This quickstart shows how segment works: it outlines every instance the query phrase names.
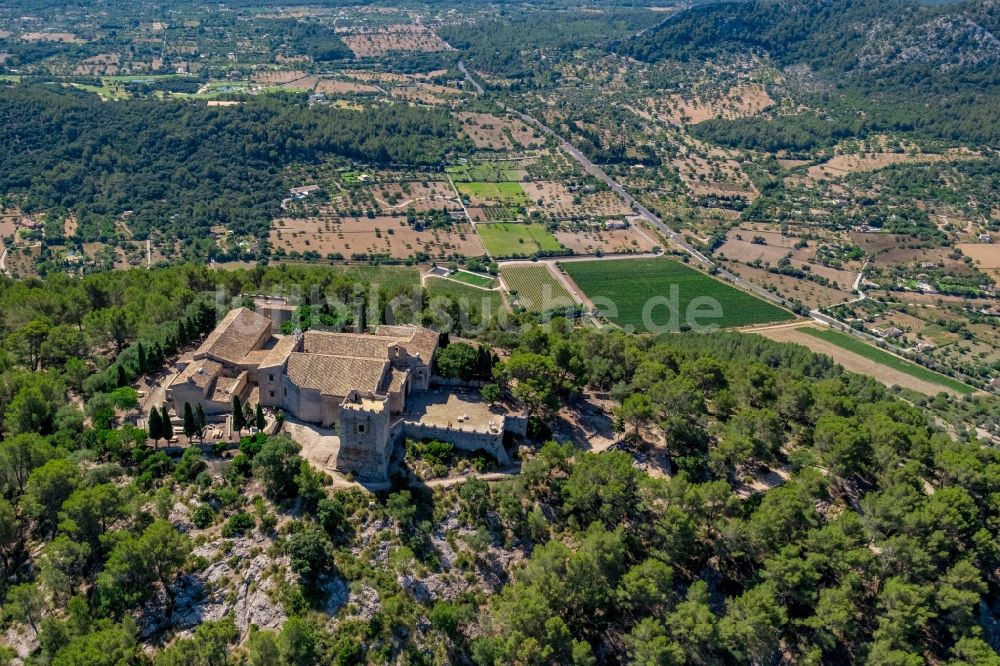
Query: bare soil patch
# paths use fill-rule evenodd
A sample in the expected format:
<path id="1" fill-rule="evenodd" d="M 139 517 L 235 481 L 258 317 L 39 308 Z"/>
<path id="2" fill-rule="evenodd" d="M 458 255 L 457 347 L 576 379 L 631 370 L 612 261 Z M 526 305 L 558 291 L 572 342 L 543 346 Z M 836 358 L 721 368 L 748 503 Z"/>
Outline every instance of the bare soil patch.
<path id="1" fill-rule="evenodd" d="M 379 89 L 374 86 L 366 84 L 349 81 L 345 81 L 330 79 L 320 79 L 315 87 L 315 92 L 326 94 L 365 94 L 378 93 Z"/>
<path id="2" fill-rule="evenodd" d="M 108 54 L 101 54 L 87 58 L 81 61 L 74 70 L 74 75 L 81 76 L 113 76 L 119 73 L 120 58 L 118 54 L 110 53 Z"/>
<path id="3" fill-rule="evenodd" d="M 754 116 L 773 105 L 774 101 L 761 85 L 738 85 L 724 92 L 719 91 L 686 97 L 679 95 L 671 95 L 661 98 L 645 98 L 637 102 L 637 109 L 651 117 L 670 124 L 697 124 L 713 118 L 738 118 Z"/>
<path id="4" fill-rule="evenodd" d="M 319 81 L 318 77 L 312 76 L 308 76 L 303 78 L 283 84 L 281 88 L 310 91 L 313 91 Z"/>
<path id="5" fill-rule="evenodd" d="M 354 254 L 387 254 L 396 258 L 409 258 L 417 252 L 425 252 L 435 258 L 443 258 L 455 253 L 467 256 L 480 256 L 486 254 L 482 244 L 470 225 L 464 223 L 452 225 L 449 229 L 425 229 L 418 231 L 407 224 L 405 216 L 378 216 L 372 219 L 368 217 L 286 218 L 276 220 L 270 234 L 270 242 L 273 248 L 301 252 L 314 251 L 322 254 L 339 253 L 348 259 Z"/>
<path id="6" fill-rule="evenodd" d="M 775 328 L 756 331 L 757 333 L 775 341 L 796 343 L 806 347 L 815 352 L 825 354 L 849 371 L 870 376 L 890 387 L 896 385 L 914 390 L 927 395 L 936 395 L 942 391 L 952 392 L 942 385 L 924 381 L 904 372 L 886 366 L 849 351 L 828 341 L 804 333 L 800 328 Z"/>
<path id="7" fill-rule="evenodd" d="M 368 31 L 342 35 L 341 39 L 354 53 L 356 57 L 374 57 L 384 55 L 391 52 L 406 51 L 433 52 L 450 50 L 449 45 L 428 28 L 422 25 L 404 25 L 400 24 L 382 27 Z"/>
<path id="8" fill-rule="evenodd" d="M 472 140 L 477 148 L 496 150 L 513 150 L 517 148 L 531 148 L 543 146 L 545 139 L 532 128 L 522 121 L 508 118 L 502 118 L 491 114 L 481 113 L 462 112 L 457 114 L 462 131 Z"/>
<path id="9" fill-rule="evenodd" d="M 412 209 L 417 212 L 421 212 L 434 209 L 461 210 L 461 205 L 449 183 L 432 181 L 422 182 L 411 181 L 404 183 L 388 183 L 375 185 L 368 189 L 383 211 L 387 213 L 396 213 Z"/>
<path id="10" fill-rule="evenodd" d="M 590 229 L 575 229 L 569 228 L 556 230 L 553 234 L 559 243 L 570 249 L 576 254 L 594 254 L 600 251 L 605 254 L 630 253 L 639 253 L 651 251 L 653 246 L 647 236 L 639 234 L 633 228 L 623 229 L 601 229 L 594 227 Z"/>
<path id="11" fill-rule="evenodd" d="M 554 218 L 607 217 L 624 216 L 630 214 L 631 210 L 612 191 L 587 192 L 580 190 L 572 191 L 561 183 L 553 181 L 522 182 L 523 188 L 534 205 L 528 210 L 538 210 Z"/>
<path id="12" fill-rule="evenodd" d="M 1000 245 L 991 243 L 964 243 L 956 246 L 967 256 L 973 259 L 973 261 L 985 269 L 995 269 L 1000 268 Z"/>
<path id="13" fill-rule="evenodd" d="M 41 256 L 41 244 L 37 243 L 29 246 L 21 245 L 10 248 L 5 256 L 5 265 L 7 270 L 11 276 L 18 279 L 22 279 L 37 276 L 37 264 L 40 260 Z"/>
<path id="14" fill-rule="evenodd" d="M 252 82 L 267 85 L 284 85 L 307 77 L 307 72 L 299 70 L 285 70 L 281 71 L 265 71 L 255 72 L 251 78 Z"/>
<path id="15" fill-rule="evenodd" d="M 810 167 L 806 172 L 809 178 L 815 181 L 823 179 L 837 179 L 856 172 L 868 172 L 878 170 L 895 164 L 912 163 L 926 163 L 946 161 L 962 158 L 968 159 L 978 157 L 969 151 L 950 150 L 943 153 L 896 153 L 888 152 L 853 154 L 837 154 L 826 162 Z"/>
<path id="16" fill-rule="evenodd" d="M 702 144 L 697 147 L 696 151 L 690 151 L 685 155 L 672 160 L 672 164 L 678 171 L 681 178 L 692 194 L 697 197 L 707 197 L 740 198 L 754 201 L 759 194 L 732 154 L 728 152 L 709 148 Z"/>
<path id="17" fill-rule="evenodd" d="M 839 289 L 822 285 L 812 281 L 769 272 L 763 268 L 757 268 L 732 261 L 722 261 L 726 269 L 751 283 L 764 287 L 772 284 L 777 288 L 779 293 L 787 298 L 801 302 L 811 309 L 842 303 L 854 296 L 846 289 Z"/>
<path id="18" fill-rule="evenodd" d="M 72 33 L 66 32 L 26 32 L 21 35 L 21 40 L 31 42 L 49 42 L 72 43 L 81 44 L 85 41 Z"/>

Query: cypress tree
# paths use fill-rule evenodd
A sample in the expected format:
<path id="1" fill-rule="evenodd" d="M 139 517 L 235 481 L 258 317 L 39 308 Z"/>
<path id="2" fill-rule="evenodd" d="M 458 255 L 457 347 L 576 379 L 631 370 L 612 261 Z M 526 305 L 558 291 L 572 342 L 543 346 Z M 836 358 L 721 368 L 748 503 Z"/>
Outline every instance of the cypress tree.
<path id="1" fill-rule="evenodd" d="M 207 423 L 205 414 L 201 403 L 197 403 L 195 410 L 194 418 L 195 424 L 195 432 L 199 439 L 199 441 L 203 441 L 206 424 Z"/>
<path id="2" fill-rule="evenodd" d="M 479 379 L 489 380 L 492 376 L 492 357 L 490 352 L 484 345 L 478 346 L 475 375 Z"/>
<path id="3" fill-rule="evenodd" d="M 129 383 L 128 378 L 124 367 L 120 362 L 117 366 L 117 387 L 126 387 Z"/>
<path id="4" fill-rule="evenodd" d="M 246 425 L 243 410 L 239 396 L 234 395 L 232 401 L 233 405 L 232 416 L 232 428 L 236 430 L 240 434 Z"/>
<path id="5" fill-rule="evenodd" d="M 195 418 L 190 403 L 185 402 L 183 412 L 183 432 L 186 437 L 190 439 L 192 437 L 196 434 L 196 427 Z"/>
<path id="6" fill-rule="evenodd" d="M 170 419 L 166 404 L 162 404 L 160 409 L 161 425 L 161 435 L 167 442 L 174 437 L 173 425 Z"/>
<path id="7" fill-rule="evenodd" d="M 262 407 L 259 402 L 256 406 L 255 415 L 255 425 L 259 431 L 263 431 L 266 425 L 266 420 L 263 411 Z"/>
<path id="8" fill-rule="evenodd" d="M 149 436 L 154 442 L 154 446 L 158 445 L 158 441 L 162 436 L 162 427 L 160 414 L 158 408 L 154 407 L 150 410 L 148 418 L 147 428 Z"/>
<path id="9" fill-rule="evenodd" d="M 141 341 L 137 343 L 137 365 L 139 374 L 144 374 L 148 371 L 149 367 L 147 353 L 145 347 Z"/>

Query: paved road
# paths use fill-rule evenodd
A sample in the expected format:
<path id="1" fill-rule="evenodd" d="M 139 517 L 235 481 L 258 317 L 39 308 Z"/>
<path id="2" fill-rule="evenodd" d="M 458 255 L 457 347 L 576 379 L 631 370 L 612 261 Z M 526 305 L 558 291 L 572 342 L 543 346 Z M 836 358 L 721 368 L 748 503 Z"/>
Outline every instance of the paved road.
<path id="1" fill-rule="evenodd" d="M 792 302 L 759 286 L 749 283 L 718 265 L 707 256 L 689 243 L 651 211 L 640 203 L 602 169 L 591 161 L 579 150 L 546 125 L 531 116 L 501 104 L 504 110 L 517 116 L 522 120 L 537 127 L 543 132 L 555 138 L 563 149 L 581 165 L 586 172 L 603 182 L 637 213 L 660 231 L 672 242 L 698 261 L 707 269 L 714 269 L 716 275 L 747 291 L 789 309 L 796 307 Z"/>
<path id="2" fill-rule="evenodd" d="M 796 306 L 790 301 L 757 285 L 749 283 L 718 265 L 707 256 L 689 243 L 631 195 L 615 180 L 568 141 L 542 122 L 533 117 L 518 110 L 499 103 L 505 111 L 517 116 L 523 121 L 536 127 L 559 142 L 560 147 L 582 166 L 585 171 L 605 184 L 642 217 L 662 232 L 664 236 L 702 264 L 705 269 L 713 269 L 716 275 L 745 290 L 788 309 L 792 309 Z M 484 94 L 483 88 L 470 74 L 464 63 L 460 60 L 458 68 L 480 95 Z M 820 321 L 824 321 L 831 318 L 825 317 Z M 812 315 L 818 319 L 816 311 Z"/>
<path id="3" fill-rule="evenodd" d="M 465 77 L 476 90 L 478 95 L 483 95 L 485 91 L 481 85 L 473 78 L 467 69 L 463 61 L 458 62 L 458 68 L 462 73 Z"/>
<path id="4" fill-rule="evenodd" d="M 586 172 L 603 182 L 642 217 L 662 232 L 668 239 L 697 260 L 707 269 L 713 269 L 716 275 L 745 290 L 785 308 L 795 311 L 796 305 L 779 295 L 746 281 L 717 264 L 689 243 L 631 195 L 602 169 L 587 158 L 582 152 L 545 124 L 531 116 L 500 102 L 500 106 L 507 112 L 517 116 L 523 121 L 536 127 L 559 142 L 560 147 L 578 162 Z M 858 337 L 870 343 L 886 343 L 868 332 L 859 332 L 846 324 L 817 310 L 813 310 L 808 313 L 814 320 Z M 864 266 L 853 285 L 859 296 L 848 303 L 862 301 L 867 297 L 861 288 Z M 484 94 L 482 86 L 472 78 L 464 64 L 460 61 L 458 67 L 480 95 Z M 886 345 L 890 351 L 902 355 L 902 350 L 892 345 Z"/>

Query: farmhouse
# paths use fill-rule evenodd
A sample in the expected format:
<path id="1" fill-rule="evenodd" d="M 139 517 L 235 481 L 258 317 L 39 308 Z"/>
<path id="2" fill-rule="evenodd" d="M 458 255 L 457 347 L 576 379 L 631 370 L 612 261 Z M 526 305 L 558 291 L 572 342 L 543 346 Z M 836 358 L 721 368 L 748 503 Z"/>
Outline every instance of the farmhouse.
<path id="1" fill-rule="evenodd" d="M 440 340 L 437 332 L 413 325 L 379 325 L 373 333 L 345 333 L 309 330 L 285 336 L 275 335 L 273 318 L 247 308 L 231 310 L 184 364 L 165 392 L 176 413 L 181 414 L 185 404 L 200 405 L 207 415 L 222 415 L 231 411 L 234 395 L 244 402 L 287 412 L 303 422 L 337 430 L 340 446 L 333 462 L 337 471 L 354 473 L 363 480 L 385 481 L 394 443 L 403 435 L 453 438 L 459 447 L 484 448 L 502 461 L 507 461 L 502 445 L 503 423 L 488 422 L 481 431 L 443 428 L 406 413 L 411 394 L 429 392 L 433 360 Z M 284 301 L 259 297 L 263 312 L 281 317 L 289 305 Z"/>

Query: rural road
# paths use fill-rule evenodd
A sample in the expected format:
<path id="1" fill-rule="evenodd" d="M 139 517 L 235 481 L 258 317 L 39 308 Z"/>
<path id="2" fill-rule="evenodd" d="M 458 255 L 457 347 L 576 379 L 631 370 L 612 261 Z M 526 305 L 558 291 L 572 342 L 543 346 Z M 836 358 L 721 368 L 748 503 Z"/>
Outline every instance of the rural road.
<path id="1" fill-rule="evenodd" d="M 587 173 L 604 183 L 644 219 L 662 232 L 664 236 L 702 264 L 705 269 L 712 269 L 717 276 L 721 277 L 740 288 L 785 308 L 794 310 L 795 306 L 792 302 L 759 286 L 750 283 L 720 266 L 688 242 L 630 194 L 601 168 L 595 164 L 567 140 L 552 129 L 532 116 L 499 102 L 499 106 L 505 111 L 518 117 L 523 121 L 536 127 L 547 135 L 557 140 L 561 148 L 580 164 Z M 483 88 L 469 73 L 464 62 L 460 61 L 458 67 L 480 95 L 484 94 Z M 831 318 L 825 317 L 819 321 L 825 321 Z M 815 315 L 820 313 L 816 312 L 811 314 L 818 319 Z"/>
<path id="2" fill-rule="evenodd" d="M 478 95 L 482 95 L 485 93 L 484 89 L 471 75 L 467 69 L 463 61 L 459 61 L 458 68 L 469 82 L 476 90 Z"/>
<path id="3" fill-rule="evenodd" d="M 703 264 L 706 269 L 712 269 L 714 273 L 740 288 L 796 313 L 796 305 L 783 297 L 745 280 L 723 268 L 685 240 L 658 217 L 640 203 L 602 169 L 555 131 L 534 117 L 498 102 L 499 106 L 507 112 L 536 127 L 559 142 L 560 147 L 582 166 L 586 172 L 603 182 L 642 217 L 659 230 L 672 242 Z M 817 310 L 810 310 L 809 315 L 816 321 L 860 338 L 870 343 L 878 343 L 897 355 L 903 355 L 903 350 L 867 333 L 858 331 L 844 323 Z M 484 94 L 482 86 L 472 78 L 464 64 L 460 61 L 459 68 L 480 94 Z M 851 302 L 864 301 L 865 295 L 861 288 L 863 267 L 853 287 L 860 295 Z"/>
<path id="4" fill-rule="evenodd" d="M 788 300 L 763 288 L 748 282 L 724 269 L 703 253 L 689 243 L 679 234 L 668 226 L 657 216 L 639 202 L 602 169 L 591 161 L 580 151 L 550 128 L 533 117 L 501 104 L 502 108 L 538 128 L 559 141 L 561 148 L 577 161 L 585 171 L 605 184 L 643 218 L 663 233 L 665 237 L 697 260 L 707 269 L 713 269 L 716 274 L 744 290 L 749 291 L 762 298 L 794 311 L 795 304 Z"/>

